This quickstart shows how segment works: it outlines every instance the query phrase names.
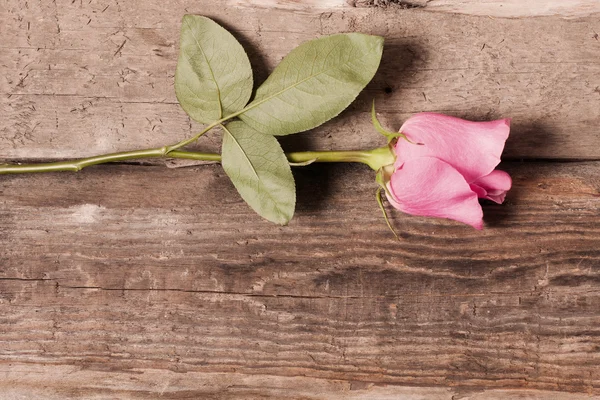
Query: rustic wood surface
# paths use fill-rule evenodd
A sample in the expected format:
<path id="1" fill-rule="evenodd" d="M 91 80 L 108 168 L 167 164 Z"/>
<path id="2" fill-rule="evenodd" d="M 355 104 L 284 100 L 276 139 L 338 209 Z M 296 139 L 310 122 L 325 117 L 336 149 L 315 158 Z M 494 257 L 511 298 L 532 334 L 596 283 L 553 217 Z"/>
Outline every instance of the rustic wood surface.
<path id="1" fill-rule="evenodd" d="M 514 0 L 301 0 L 225 0 L 228 6 L 275 8 L 290 10 L 312 11 L 323 10 L 327 11 L 345 9 L 352 7 L 373 7 L 410 8 L 419 8 L 431 11 L 513 18 L 520 17 L 554 15 L 565 17 L 587 16 L 591 14 L 600 12 L 600 3 L 596 0 L 536 0 L 532 1 Z"/>
<path id="2" fill-rule="evenodd" d="M 338 12 L 295 12 L 277 9 L 225 8 L 211 1 L 86 2 L 59 0 L 47 7 L 21 0 L 9 0 L 1 17 L 3 42 L 0 57 L 0 113 L 0 142 L 4 159 L 68 158 L 104 152 L 163 145 L 187 137 L 197 129 L 176 103 L 173 81 L 181 16 L 187 12 L 209 15 L 232 29 L 249 50 L 259 82 L 286 53 L 301 42 L 323 34 L 353 30 L 384 35 L 387 39 L 382 65 L 375 79 L 345 114 L 311 133 L 285 138 L 289 146 L 320 148 L 355 148 L 381 145 L 381 137 L 371 128 L 368 113 L 374 98 L 383 123 L 396 130 L 407 117 L 418 111 L 435 111 L 472 119 L 486 119 L 510 116 L 515 119 L 505 155 L 509 158 L 600 159 L 600 147 L 597 140 L 600 121 L 600 19 L 596 14 L 571 20 L 558 17 L 508 19 L 427 12 L 419 9 L 373 8 L 352 8 Z M 214 151 L 219 141 L 206 139 L 200 145 Z"/>
<path id="3" fill-rule="evenodd" d="M 368 7 L 304 1 L 240 1 L 6 0 L 0 4 L 0 157 L 10 162 L 68 158 L 172 143 L 199 129 L 177 105 L 172 87 L 181 15 L 188 12 L 211 16 L 232 30 L 248 49 L 259 82 L 287 52 L 302 41 L 329 33 L 352 30 L 385 35 L 386 49 L 379 74 L 347 112 L 317 130 L 285 139 L 284 146 L 296 149 L 344 149 L 382 145 L 367 119 L 371 99 L 375 98 L 383 123 L 395 129 L 413 112 L 436 111 L 478 120 L 507 116 L 514 118 L 503 167 L 512 174 L 515 184 L 504 205 L 484 204 L 486 228 L 481 232 L 451 221 L 392 214 L 392 221 L 402 236 L 398 243 L 388 231 L 374 200 L 374 173 L 360 165 L 313 165 L 294 170 L 299 192 L 297 215 L 288 227 L 278 227 L 260 219 L 241 200 L 218 165 L 177 168 L 143 164 L 92 167 L 77 174 L 1 176 L 0 189 L 0 399 L 264 399 L 599 399 L 600 395 L 600 21 L 596 2 L 577 1 L 558 9 L 553 1 L 541 1 L 515 14 L 517 2 L 433 1 L 421 7 Z M 218 134 L 199 142 L 199 149 L 218 150 Z M 487 12 L 502 2 L 510 12 Z"/>

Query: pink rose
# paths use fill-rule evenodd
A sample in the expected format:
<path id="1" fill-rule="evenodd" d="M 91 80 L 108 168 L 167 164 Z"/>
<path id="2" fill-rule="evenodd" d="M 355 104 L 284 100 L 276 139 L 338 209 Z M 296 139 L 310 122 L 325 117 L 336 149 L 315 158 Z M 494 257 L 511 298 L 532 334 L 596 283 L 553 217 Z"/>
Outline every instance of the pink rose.
<path id="1" fill-rule="evenodd" d="M 422 145 L 413 144 L 399 138 L 394 148 L 396 159 L 393 172 L 387 185 L 388 191 L 388 199 L 395 208 L 412 215 L 440 217 L 456 220 L 470 225 L 479 230 L 483 228 L 483 212 L 477 198 L 484 198 L 499 203 L 503 202 L 507 191 L 511 188 L 511 179 L 508 173 L 495 169 L 499 162 L 510 128 L 510 118 L 487 122 L 473 122 L 435 113 L 420 113 L 408 119 L 399 130 L 411 141 Z"/>

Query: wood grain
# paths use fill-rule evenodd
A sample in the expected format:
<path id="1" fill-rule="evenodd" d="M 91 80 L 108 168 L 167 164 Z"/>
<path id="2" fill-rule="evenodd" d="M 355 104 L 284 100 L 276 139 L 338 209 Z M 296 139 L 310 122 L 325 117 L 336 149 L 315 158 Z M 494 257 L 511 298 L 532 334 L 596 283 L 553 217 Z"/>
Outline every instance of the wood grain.
<path id="1" fill-rule="evenodd" d="M 524 20 L 432 13 L 419 9 L 350 8 L 346 10 L 294 12 L 277 9 L 226 8 L 207 0 L 190 3 L 180 0 L 77 2 L 58 0 L 53 3 L 9 0 L 0 11 L 0 24 L 4 27 L 0 67 L 0 134 L 1 158 L 13 160 L 80 157 L 106 151 L 130 150 L 142 146 L 159 146 L 175 142 L 198 130 L 176 103 L 173 81 L 181 16 L 187 12 L 211 16 L 232 30 L 248 49 L 254 65 L 257 81 L 261 82 L 283 56 L 301 42 L 325 34 L 349 31 L 359 31 L 386 36 L 386 48 L 379 73 L 358 100 L 339 118 L 310 133 L 288 138 L 285 144 L 293 149 L 345 149 L 381 146 L 381 138 L 370 126 L 368 111 L 374 98 L 383 123 L 390 129 L 398 129 L 407 117 L 421 111 L 434 111 L 477 120 L 513 117 L 513 130 L 504 155 L 509 158 L 600 159 L 598 128 L 600 121 L 600 21 L 596 16 L 567 20 L 552 16 Z M 201 142 L 203 149 L 216 150 L 219 137 Z"/>
<path id="2" fill-rule="evenodd" d="M 568 18 L 589 16 L 600 12 L 600 4 L 595 0 L 538 0 L 525 2 L 521 0 L 377 0 L 240 0 L 227 0 L 228 6 L 256 8 L 277 8 L 289 10 L 307 11 L 324 10 L 328 11 L 352 7 L 388 7 L 394 10 L 401 9 L 420 8 L 428 11 L 445 12 L 508 18 L 541 16 L 555 15 Z"/>
<path id="3" fill-rule="evenodd" d="M 600 394 L 598 269 L 600 257 L 600 167 L 595 163 L 522 163 L 503 166 L 513 175 L 515 186 L 504 206 L 485 204 L 486 228 L 482 233 L 456 222 L 392 214 L 402 240 L 397 242 L 386 228 L 375 202 L 372 172 L 361 166 L 312 166 L 295 170 L 300 194 L 297 216 L 288 227 L 276 227 L 260 219 L 240 200 L 219 166 L 173 169 L 132 166 L 95 167 L 80 173 L 4 177 L 1 191 L 0 242 L 0 356 L 3 372 L 0 384 L 16 393 L 26 393 L 32 385 L 43 395 L 81 397 L 93 394 L 123 398 L 154 398 L 160 393 L 167 398 L 196 398 L 202 393 L 220 398 L 282 398 L 336 398 L 326 393 L 355 389 L 371 398 L 397 398 L 412 386 L 441 387 L 415 391 L 415 398 L 442 398 L 488 390 L 521 389 Z M 154 381 L 159 371 L 183 372 Z M 298 391 L 301 382 L 323 385 Z M 92 384 L 79 385 L 79 379 L 95 377 Z M 60 378 L 61 383 L 45 385 L 45 379 Z M 214 383 L 210 374 L 223 374 Z M 194 387 L 193 377 L 203 377 Z"/>
<path id="4" fill-rule="evenodd" d="M 572 0 L 568 1 L 552 0 L 538 0 L 525 2 L 518 0 L 503 0 L 499 1 L 491 0 L 436 0 L 426 1 L 416 1 L 416 5 L 422 5 L 433 11 L 453 12 L 476 15 L 500 17 L 524 17 L 554 15 L 571 18 L 592 15 L 600 13 L 600 3 L 594 0 Z"/>
<path id="5" fill-rule="evenodd" d="M 300 376 L 287 377 L 268 375 L 250 376 L 237 372 L 203 373 L 188 371 L 182 373 L 170 370 L 141 369 L 129 370 L 127 374 L 91 366 L 87 368 L 57 365 L 47 366 L 13 363 L 9 368 L 0 368 L 11 387 L 3 388 L 3 396 L 8 399 L 59 400 L 86 398 L 91 399 L 139 399 L 149 398 L 172 399 L 274 399 L 278 398 L 312 400 L 322 399 L 331 400 L 453 400 L 457 399 L 466 400 L 598 400 L 600 396 L 578 394 L 552 391 L 495 389 L 471 391 L 460 391 L 448 388 L 403 387 L 395 385 L 384 385 L 354 381 L 340 381 Z"/>

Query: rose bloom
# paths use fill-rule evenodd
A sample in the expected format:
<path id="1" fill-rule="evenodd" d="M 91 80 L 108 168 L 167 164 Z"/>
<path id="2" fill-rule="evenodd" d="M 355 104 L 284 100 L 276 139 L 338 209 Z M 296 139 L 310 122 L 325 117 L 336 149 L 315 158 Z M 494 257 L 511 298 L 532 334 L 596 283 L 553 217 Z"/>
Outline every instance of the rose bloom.
<path id="1" fill-rule="evenodd" d="M 510 128 L 510 118 L 486 122 L 473 122 L 435 113 L 419 113 L 408 119 L 399 130 L 413 143 L 399 139 L 394 147 L 396 159 L 392 173 L 387 184 L 388 199 L 394 207 L 406 213 L 414 215 L 447 218 L 468 224 L 479 230 L 483 228 L 483 212 L 477 198 L 488 199 L 497 203 L 502 203 L 512 183 L 508 173 L 495 169 L 499 162 Z"/>

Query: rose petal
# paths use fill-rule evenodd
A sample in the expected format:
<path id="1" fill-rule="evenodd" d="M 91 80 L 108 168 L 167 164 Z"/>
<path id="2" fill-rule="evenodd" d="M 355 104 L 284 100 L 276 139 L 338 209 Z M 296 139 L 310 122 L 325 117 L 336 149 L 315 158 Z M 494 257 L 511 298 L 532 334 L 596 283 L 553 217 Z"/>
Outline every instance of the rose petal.
<path id="1" fill-rule="evenodd" d="M 507 191 L 512 187 L 512 181 L 509 174 L 500 170 L 494 170 L 489 174 L 479 178 L 472 183 L 471 184 L 471 189 L 477 193 L 478 197 L 488 199 L 500 204 L 504 201 Z"/>
<path id="2" fill-rule="evenodd" d="M 483 227 L 483 213 L 476 194 L 458 171 L 449 164 L 441 160 L 431 157 L 421 157 L 415 159 L 407 160 L 400 169 L 396 170 L 391 176 L 388 188 L 392 197 L 389 202 L 396 208 L 406 213 L 414 215 L 448 218 L 468 224 L 479 230 Z"/>
<path id="3" fill-rule="evenodd" d="M 469 183 L 480 177 L 490 174 L 500 161 L 500 157 L 510 130 L 510 119 L 506 119 L 484 122 L 474 122 L 435 113 L 419 113 L 408 119 L 400 129 L 411 141 L 424 144 L 418 145 L 410 143 L 405 140 L 398 140 L 395 149 L 397 157 L 395 165 L 398 169 L 405 161 L 426 156 L 435 157 L 451 165 L 461 173 Z"/>

